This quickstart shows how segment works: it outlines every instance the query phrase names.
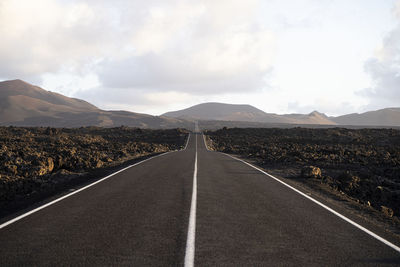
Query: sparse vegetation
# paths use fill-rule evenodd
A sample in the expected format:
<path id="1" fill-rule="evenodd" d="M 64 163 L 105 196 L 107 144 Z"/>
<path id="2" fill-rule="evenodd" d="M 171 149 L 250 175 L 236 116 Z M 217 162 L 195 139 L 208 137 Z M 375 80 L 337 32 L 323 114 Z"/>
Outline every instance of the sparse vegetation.
<path id="1" fill-rule="evenodd" d="M 342 192 L 359 202 L 373 207 L 389 216 L 400 216 L 400 130 L 390 129 L 347 129 L 341 128 L 319 129 L 298 128 L 284 129 L 256 129 L 252 128 L 240 129 L 236 128 L 205 132 L 208 138 L 212 140 L 211 144 L 215 150 L 236 154 L 255 160 L 258 164 L 266 169 L 281 169 L 283 176 L 308 180 L 328 185 L 331 189 Z"/>

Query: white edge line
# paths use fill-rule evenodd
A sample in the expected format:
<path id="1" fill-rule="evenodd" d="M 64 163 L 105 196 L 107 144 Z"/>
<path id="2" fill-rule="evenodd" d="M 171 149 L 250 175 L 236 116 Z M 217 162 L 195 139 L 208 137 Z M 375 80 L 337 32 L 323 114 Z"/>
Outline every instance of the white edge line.
<path id="1" fill-rule="evenodd" d="M 202 133 L 204 144 L 207 151 L 211 151 L 208 147 L 205 139 L 205 135 Z"/>
<path id="2" fill-rule="evenodd" d="M 383 238 L 362 226 L 341 214 L 331 208 L 309 196 L 306 194 L 295 188 L 275 177 L 271 175 L 257 167 L 241 159 L 235 157 L 231 155 L 224 153 L 220 152 L 223 154 L 241 162 L 253 168 L 266 175 L 282 184 L 298 193 L 304 197 L 310 200 L 337 216 L 356 227 L 383 243 L 392 248 L 398 252 L 400 252 L 400 247 L 399 247 L 387 240 Z"/>
<path id="3" fill-rule="evenodd" d="M 195 248 L 195 242 L 196 222 L 196 218 L 197 196 L 197 134 L 196 137 L 196 148 L 194 169 L 193 180 L 193 184 L 191 204 L 190 211 L 187 237 L 185 254 L 184 265 L 186 267 L 190 267 L 194 266 Z"/>
<path id="4" fill-rule="evenodd" d="M 7 221 L 0 225 L 0 229 L 1 229 L 19 220 L 45 208 L 58 202 L 69 197 L 82 191 L 109 178 L 117 174 L 130 168 L 138 165 L 152 159 L 171 153 L 179 151 L 180 150 L 175 150 L 173 151 L 165 152 L 143 160 L 141 161 L 126 167 L 105 177 L 79 189 L 75 191 L 56 199 L 39 207 L 32 210 L 14 218 L 8 221 Z M 190 137 L 190 133 L 188 139 L 186 146 L 187 146 Z"/>
<path id="5" fill-rule="evenodd" d="M 183 150 L 186 150 L 187 147 L 190 139 L 191 134 L 189 132 L 188 136 L 188 140 L 187 138 L 186 144 Z"/>

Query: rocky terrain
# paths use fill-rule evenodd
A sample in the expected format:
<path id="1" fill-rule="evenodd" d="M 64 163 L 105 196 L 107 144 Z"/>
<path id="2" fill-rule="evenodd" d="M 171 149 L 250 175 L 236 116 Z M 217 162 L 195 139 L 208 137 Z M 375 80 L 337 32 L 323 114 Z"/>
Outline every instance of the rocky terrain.
<path id="1" fill-rule="evenodd" d="M 282 129 L 248 128 L 244 129 L 234 128 L 230 129 L 224 128 L 220 130 L 205 132 L 210 146 L 215 150 L 233 154 L 237 154 L 252 160 L 265 169 L 279 171 L 281 176 L 296 179 L 311 184 L 323 184 L 332 190 L 343 194 L 360 203 L 380 211 L 389 217 L 400 217 L 400 130 L 392 129 L 350 129 L 338 128 L 320 129 L 300 128 Z"/>
<path id="2" fill-rule="evenodd" d="M 0 211 L 4 211 L 20 202 L 22 203 L 56 191 L 75 180 L 84 181 L 89 174 L 96 171 L 100 175 L 104 173 L 98 170 L 106 170 L 121 165 L 122 163 L 154 154 L 182 148 L 188 135 L 186 131 L 178 129 L 164 130 L 153 130 L 123 127 L 113 128 L 86 127 L 82 128 L 42 128 L 0 127 Z"/>

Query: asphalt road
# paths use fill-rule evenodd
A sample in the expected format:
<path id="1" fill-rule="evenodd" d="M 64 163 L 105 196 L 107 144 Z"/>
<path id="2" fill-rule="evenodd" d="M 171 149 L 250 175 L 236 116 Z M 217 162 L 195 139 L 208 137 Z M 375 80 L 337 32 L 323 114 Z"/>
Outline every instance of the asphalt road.
<path id="1" fill-rule="evenodd" d="M 335 266 L 340 265 L 353 266 L 400 265 L 400 253 L 287 187 L 245 164 L 220 153 L 207 151 L 200 134 L 192 134 L 186 149 L 156 157 L 119 173 L 80 192 L 36 212 L 0 229 L 0 266 L 44 266 L 75 265 L 108 266 L 112 265 L 147 266 L 181 266 L 191 246 L 194 254 L 194 264 L 198 266 L 313 266 Z M 189 214 L 194 212 L 194 238 L 188 239 Z M 192 205 L 193 179 L 197 177 L 197 205 Z M 194 174 L 196 153 L 197 157 L 197 175 Z M 187 247 L 187 238 L 191 245 Z"/>

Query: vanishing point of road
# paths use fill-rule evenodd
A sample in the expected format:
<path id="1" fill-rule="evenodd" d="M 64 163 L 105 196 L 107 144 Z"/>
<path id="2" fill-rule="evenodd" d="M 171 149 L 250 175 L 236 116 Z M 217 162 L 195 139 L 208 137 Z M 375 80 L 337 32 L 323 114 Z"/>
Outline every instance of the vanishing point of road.
<path id="1" fill-rule="evenodd" d="M 386 244 L 303 195 L 245 163 L 224 154 L 207 150 L 201 133 L 192 133 L 184 150 L 163 154 L 134 165 L 82 190 L 78 190 L 66 197 L 14 220 L 0 224 L 0 266 L 7 266 L 111 266 L 127 265 L 132 266 L 336 266 L 400 265 L 399 244 Z"/>

